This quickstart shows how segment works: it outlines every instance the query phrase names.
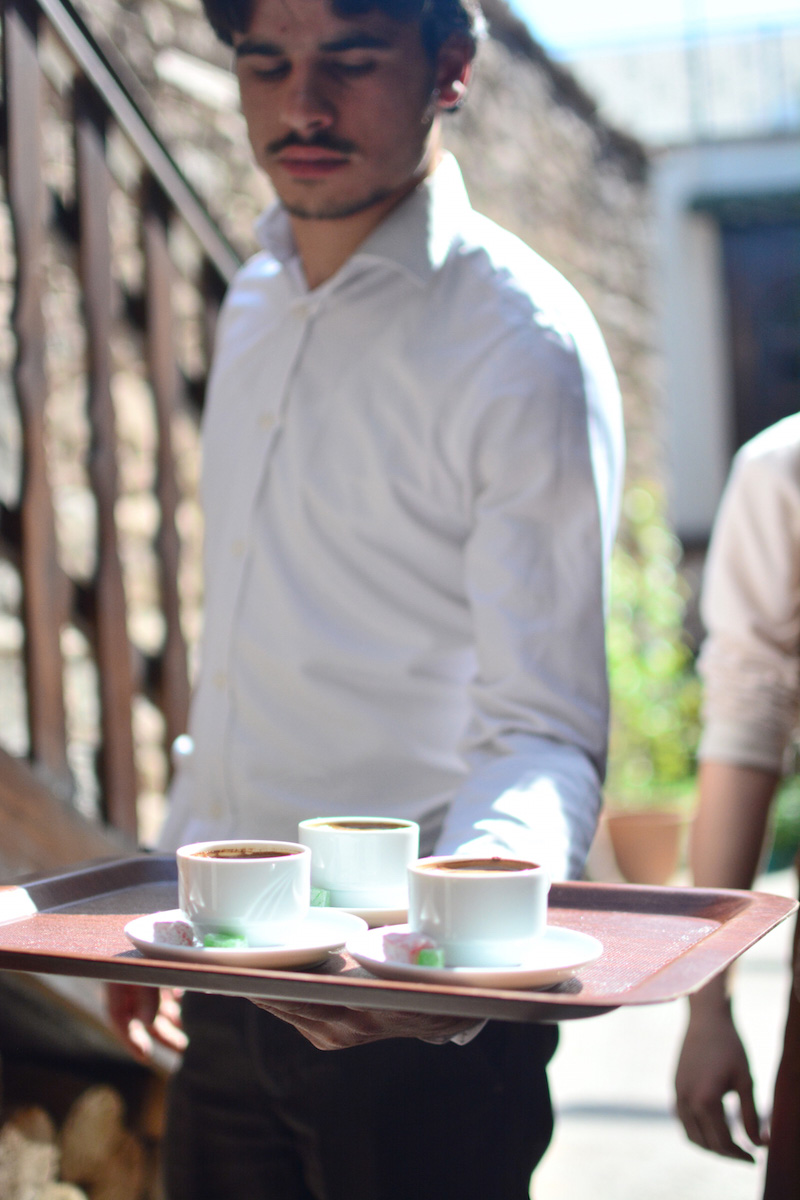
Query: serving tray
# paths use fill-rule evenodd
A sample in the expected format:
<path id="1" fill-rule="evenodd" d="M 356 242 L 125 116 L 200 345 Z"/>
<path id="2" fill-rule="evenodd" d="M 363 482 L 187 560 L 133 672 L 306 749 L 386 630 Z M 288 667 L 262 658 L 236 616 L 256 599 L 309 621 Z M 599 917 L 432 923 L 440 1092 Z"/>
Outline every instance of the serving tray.
<path id="1" fill-rule="evenodd" d="M 145 854 L 130 858 L 96 861 L 58 875 L 37 877 L 0 887 L 0 969 L 81 977 L 275 999 L 522 1021 L 553 1021 L 594 1016 L 623 1005 L 667 1002 L 699 989 L 797 908 L 796 901 L 763 892 L 587 883 L 553 884 L 550 896 L 549 923 L 589 933 L 603 942 L 603 955 L 554 989 L 538 991 L 379 980 L 360 968 L 346 952 L 332 954 L 325 964 L 315 969 L 275 970 L 168 961 L 143 956 L 126 938 L 123 927 L 135 916 L 177 907 L 175 857 Z"/>

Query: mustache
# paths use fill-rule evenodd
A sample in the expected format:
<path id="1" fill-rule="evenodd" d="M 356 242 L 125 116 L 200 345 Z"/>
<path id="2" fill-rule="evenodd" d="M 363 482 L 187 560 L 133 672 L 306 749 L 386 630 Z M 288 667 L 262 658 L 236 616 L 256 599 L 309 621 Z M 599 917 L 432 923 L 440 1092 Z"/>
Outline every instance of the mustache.
<path id="1" fill-rule="evenodd" d="M 279 139 L 267 144 L 266 149 L 268 154 L 275 155 L 293 147 L 313 148 L 333 151 L 337 153 L 348 154 L 355 152 L 357 148 L 355 144 L 348 139 L 342 138 L 326 130 L 321 130 L 305 139 L 295 132 L 291 132 Z"/>

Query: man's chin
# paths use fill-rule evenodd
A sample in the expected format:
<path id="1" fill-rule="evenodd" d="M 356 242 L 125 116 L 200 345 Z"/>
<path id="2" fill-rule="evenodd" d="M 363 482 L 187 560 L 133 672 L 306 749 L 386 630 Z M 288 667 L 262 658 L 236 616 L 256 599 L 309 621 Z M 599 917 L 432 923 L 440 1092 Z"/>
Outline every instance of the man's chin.
<path id="1" fill-rule="evenodd" d="M 382 204 L 393 194 L 393 189 L 382 188 L 366 196 L 338 200 L 327 198 L 310 196 L 306 199 L 300 199 L 283 195 L 280 199 L 289 214 L 299 220 L 333 221 L 346 219 Z"/>

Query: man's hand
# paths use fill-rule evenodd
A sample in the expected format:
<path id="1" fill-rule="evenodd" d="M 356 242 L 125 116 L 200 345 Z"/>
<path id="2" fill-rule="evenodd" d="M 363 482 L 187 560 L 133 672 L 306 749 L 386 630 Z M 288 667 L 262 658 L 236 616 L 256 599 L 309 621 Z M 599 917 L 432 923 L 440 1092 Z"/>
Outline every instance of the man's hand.
<path id="1" fill-rule="evenodd" d="M 477 1026 L 475 1019 L 405 1012 L 353 1009 L 337 1006 L 265 1001 L 253 998 L 253 1003 L 292 1025 L 319 1050 L 343 1049 L 389 1038 L 415 1038 L 436 1043 L 445 1043 L 454 1035 Z"/>
<path id="2" fill-rule="evenodd" d="M 147 1060 L 151 1055 L 154 1040 L 175 1052 L 182 1053 L 188 1043 L 180 1021 L 180 992 L 137 985 L 109 983 L 107 987 L 107 1008 L 111 1023 L 137 1058 Z"/>
<path id="3" fill-rule="evenodd" d="M 724 1006 L 691 1018 L 677 1068 L 676 1079 L 677 1114 L 683 1124 L 689 1139 L 696 1144 L 723 1156 L 753 1162 L 753 1155 L 734 1141 L 723 1104 L 723 1097 L 730 1092 L 738 1094 L 742 1121 L 746 1134 L 754 1146 L 767 1145 L 769 1135 L 762 1128 L 755 1105 L 752 1080 L 746 1053 L 733 1021 L 729 1007 Z"/>

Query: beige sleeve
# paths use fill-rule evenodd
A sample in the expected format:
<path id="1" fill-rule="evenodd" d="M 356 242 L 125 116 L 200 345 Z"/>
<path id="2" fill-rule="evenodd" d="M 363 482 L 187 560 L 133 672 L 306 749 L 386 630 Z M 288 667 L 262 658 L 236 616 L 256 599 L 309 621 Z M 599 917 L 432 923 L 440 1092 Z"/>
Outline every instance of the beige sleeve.
<path id="1" fill-rule="evenodd" d="M 708 632 L 698 664 L 704 685 L 704 729 L 699 758 L 781 771 L 788 742 L 797 720 L 800 675 L 800 448 L 781 446 L 754 451 L 752 443 L 737 455 L 717 518 L 706 565 L 701 611 Z"/>

